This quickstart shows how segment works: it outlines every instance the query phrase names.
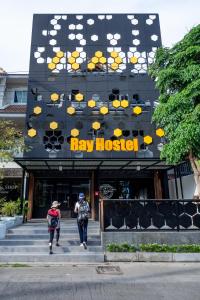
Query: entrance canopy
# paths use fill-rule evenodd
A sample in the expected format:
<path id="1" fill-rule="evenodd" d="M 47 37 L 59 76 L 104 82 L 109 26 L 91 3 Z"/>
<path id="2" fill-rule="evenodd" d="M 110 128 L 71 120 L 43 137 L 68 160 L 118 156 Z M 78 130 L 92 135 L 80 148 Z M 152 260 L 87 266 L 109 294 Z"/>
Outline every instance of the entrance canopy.
<path id="1" fill-rule="evenodd" d="M 70 160 L 64 159 L 34 159 L 16 158 L 15 161 L 17 163 L 26 171 L 42 170 L 58 170 L 62 171 L 67 170 L 122 170 L 151 170 L 155 169 L 160 170 L 169 169 L 173 166 L 168 164 L 164 161 L 159 159 L 130 159 L 132 160 L 126 159 L 107 159 L 109 160 L 103 159 L 68 159 Z"/>

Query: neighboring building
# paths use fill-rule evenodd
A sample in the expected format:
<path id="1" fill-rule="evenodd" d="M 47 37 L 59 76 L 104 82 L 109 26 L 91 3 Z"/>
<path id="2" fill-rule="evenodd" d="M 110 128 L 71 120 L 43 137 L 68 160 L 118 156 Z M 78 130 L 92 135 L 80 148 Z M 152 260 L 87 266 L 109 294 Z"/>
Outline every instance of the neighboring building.
<path id="1" fill-rule="evenodd" d="M 2 69 L 0 69 L 0 120 L 12 120 L 20 131 L 24 131 L 25 118 L 26 114 L 27 95 L 28 83 L 28 74 L 8 74 Z M 0 167 L 4 169 L 4 177 L 0 185 L 0 197 L 4 197 L 8 200 L 15 200 L 19 197 L 21 193 L 22 179 L 22 170 L 19 165 L 14 162 L 7 163 L 1 164 L 0 163 Z"/>
<path id="2" fill-rule="evenodd" d="M 26 135 L 25 141 L 30 150 L 24 154 L 22 158 L 16 158 L 16 162 L 22 167 L 29 178 L 27 187 L 29 204 L 29 218 L 45 217 L 48 208 L 53 200 L 61 201 L 61 208 L 63 216 L 74 217 L 73 210 L 79 192 L 85 192 L 87 198 L 91 202 L 92 218 L 98 218 L 99 212 L 99 198 L 120 199 L 164 199 L 184 197 L 182 185 L 180 168 L 171 166 L 160 160 L 160 151 L 165 142 L 164 131 L 160 128 L 156 128 L 151 121 L 152 114 L 157 103 L 158 93 L 155 89 L 154 83 L 147 74 L 147 68 L 153 61 L 156 49 L 161 46 L 159 19 L 157 14 L 140 14 L 128 15 L 124 14 L 100 15 L 95 14 L 81 15 L 34 15 L 29 78 L 28 87 L 28 100 L 25 131 Z M 15 92 L 11 93 L 16 100 Z M 22 188 L 25 196 L 26 188 Z M 187 175 L 192 171 L 187 169 Z"/>

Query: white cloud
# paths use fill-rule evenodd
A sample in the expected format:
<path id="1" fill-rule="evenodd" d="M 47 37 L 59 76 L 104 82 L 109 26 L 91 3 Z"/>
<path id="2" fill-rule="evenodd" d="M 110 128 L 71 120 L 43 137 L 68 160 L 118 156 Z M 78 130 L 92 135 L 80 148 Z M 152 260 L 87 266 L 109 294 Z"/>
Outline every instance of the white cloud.
<path id="1" fill-rule="evenodd" d="M 0 55 L 1 59 L 0 64 L 3 68 L 10 72 L 15 71 L 27 71 L 29 64 L 30 48 L 32 24 L 32 17 L 33 13 L 53 13 L 66 12 L 67 14 L 72 13 L 113 13 L 159 13 L 160 18 L 161 30 L 163 45 L 170 46 L 179 40 L 195 25 L 200 24 L 200 0 L 194 0 L 187 1 L 179 0 L 127 0 L 123 1 L 115 0 L 104 1 L 94 0 L 79 0 L 75 1 L 63 0 L 58 1 L 48 0 L 19 0 L 15 1 L 11 0 L 7 0 L 1 3 L 0 32 Z"/>

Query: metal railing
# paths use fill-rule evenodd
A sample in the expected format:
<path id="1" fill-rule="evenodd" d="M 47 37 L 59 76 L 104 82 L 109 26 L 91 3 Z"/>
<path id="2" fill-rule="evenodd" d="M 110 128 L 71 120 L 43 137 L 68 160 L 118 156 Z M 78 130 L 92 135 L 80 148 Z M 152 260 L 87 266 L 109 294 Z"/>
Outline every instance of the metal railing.
<path id="1" fill-rule="evenodd" d="M 200 228 L 200 201 L 189 199 L 185 200 L 163 199 L 149 199 L 145 200 L 137 199 L 100 199 L 100 223 L 102 231 L 158 231 L 165 230 L 163 231 L 199 230 Z"/>

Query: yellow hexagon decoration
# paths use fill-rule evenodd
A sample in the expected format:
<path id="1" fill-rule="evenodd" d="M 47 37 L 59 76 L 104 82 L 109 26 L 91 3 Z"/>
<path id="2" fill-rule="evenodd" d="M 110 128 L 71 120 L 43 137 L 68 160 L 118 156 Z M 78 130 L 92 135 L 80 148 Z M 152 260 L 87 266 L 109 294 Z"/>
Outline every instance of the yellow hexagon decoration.
<path id="1" fill-rule="evenodd" d="M 71 130 L 71 136 L 76 137 L 79 135 L 79 130 L 75 128 Z"/>
<path id="2" fill-rule="evenodd" d="M 99 59 L 97 57 L 93 57 L 91 61 L 93 61 L 91 62 L 95 64 L 98 63 Z"/>
<path id="3" fill-rule="evenodd" d="M 56 54 L 57 57 L 60 58 L 64 57 L 64 52 L 62 51 L 58 51 Z"/>
<path id="4" fill-rule="evenodd" d="M 52 60 L 52 62 L 56 64 L 60 62 L 60 58 L 56 57 L 55 56 Z"/>
<path id="5" fill-rule="evenodd" d="M 58 123 L 54 121 L 49 123 L 51 124 L 50 125 L 49 124 L 50 128 L 54 130 L 58 128 Z"/>
<path id="6" fill-rule="evenodd" d="M 142 108 L 138 106 L 137 106 L 133 108 L 133 113 L 137 115 L 141 114 L 142 112 Z"/>
<path id="7" fill-rule="evenodd" d="M 147 136 L 144 137 L 144 143 L 149 144 L 153 143 L 152 142 L 152 137 L 147 135 Z"/>
<path id="8" fill-rule="evenodd" d="M 48 66 L 48 67 L 50 70 L 54 70 L 56 67 L 57 66 L 53 63 L 49 63 Z"/>
<path id="9" fill-rule="evenodd" d="M 92 128 L 96 130 L 100 129 L 101 125 L 100 123 L 96 121 L 97 122 L 93 122 L 92 124 Z"/>
<path id="10" fill-rule="evenodd" d="M 123 100 L 121 102 L 121 106 L 124 108 L 126 108 L 130 105 L 129 104 L 128 100 Z"/>
<path id="11" fill-rule="evenodd" d="M 82 101 L 84 97 L 83 94 L 79 93 L 75 95 L 75 99 L 78 101 Z"/>
<path id="12" fill-rule="evenodd" d="M 103 53 L 100 51 L 96 51 L 95 54 L 96 57 L 99 58 L 103 56 Z"/>
<path id="13" fill-rule="evenodd" d="M 107 63 L 105 62 L 107 61 L 105 57 L 101 57 L 100 59 L 99 57 L 99 62 L 103 64 Z"/>
<path id="14" fill-rule="evenodd" d="M 39 106 L 34 107 L 34 110 L 33 110 L 35 114 L 40 114 L 42 112 L 42 108 Z"/>
<path id="15" fill-rule="evenodd" d="M 77 58 L 79 57 L 80 53 L 77 51 L 73 51 L 72 53 L 72 57 Z"/>
<path id="16" fill-rule="evenodd" d="M 96 106 L 96 101 L 92 99 L 88 101 L 88 107 L 91 107 L 92 108 Z"/>
<path id="17" fill-rule="evenodd" d="M 37 133 L 35 129 L 32 128 L 28 130 L 28 136 L 32 137 L 36 136 Z"/>
<path id="18" fill-rule="evenodd" d="M 112 103 L 113 107 L 117 108 L 120 107 L 120 101 L 118 100 L 114 100 Z"/>
<path id="19" fill-rule="evenodd" d="M 88 65 L 88 69 L 91 70 L 95 69 L 95 64 L 93 63 L 89 63 Z"/>
<path id="20" fill-rule="evenodd" d="M 110 57 L 117 58 L 118 56 L 118 52 L 114 51 L 112 51 L 110 55 L 112 56 Z"/>
<path id="21" fill-rule="evenodd" d="M 122 62 L 122 58 L 121 57 L 117 57 L 116 56 L 115 61 L 117 64 L 121 64 Z"/>
<path id="22" fill-rule="evenodd" d="M 67 108 L 67 113 L 71 115 L 75 114 L 76 111 L 74 107 L 71 106 Z"/>
<path id="23" fill-rule="evenodd" d="M 57 93 L 53 93 L 53 95 L 52 93 L 50 97 L 52 101 L 58 101 L 59 99 L 59 95 Z"/>
<path id="24" fill-rule="evenodd" d="M 164 130 L 160 128 L 159 127 L 156 131 L 156 135 L 160 137 L 163 137 L 165 134 Z"/>
<path id="25" fill-rule="evenodd" d="M 117 137 L 121 136 L 122 134 L 122 130 L 118 128 L 117 127 L 114 131 L 114 135 Z"/>
<path id="26" fill-rule="evenodd" d="M 68 60 L 69 63 L 72 64 L 76 62 L 76 59 L 73 57 L 69 57 Z"/>
<path id="27" fill-rule="evenodd" d="M 134 64 L 136 64 L 138 62 L 138 58 L 134 56 L 130 58 L 130 62 Z"/>
<path id="28" fill-rule="evenodd" d="M 117 63 L 113 63 L 112 62 L 111 67 L 113 70 L 117 70 L 118 68 L 118 64 Z"/>
<path id="29" fill-rule="evenodd" d="M 74 70 L 78 70 L 80 67 L 78 63 L 73 63 L 72 66 L 73 71 Z"/>
<path id="30" fill-rule="evenodd" d="M 108 113 L 109 109 L 108 111 L 108 107 L 104 106 L 103 105 L 100 109 L 100 113 L 104 115 Z"/>

